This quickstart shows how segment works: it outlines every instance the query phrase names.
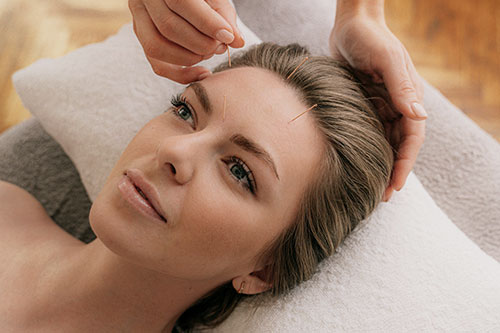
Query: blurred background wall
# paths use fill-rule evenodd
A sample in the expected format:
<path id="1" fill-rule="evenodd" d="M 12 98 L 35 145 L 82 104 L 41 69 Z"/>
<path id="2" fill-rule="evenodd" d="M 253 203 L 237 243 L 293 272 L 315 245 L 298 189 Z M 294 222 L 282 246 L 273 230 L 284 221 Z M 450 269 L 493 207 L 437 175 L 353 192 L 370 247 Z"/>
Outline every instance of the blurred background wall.
<path id="1" fill-rule="evenodd" d="M 407 48 L 420 74 L 431 83 L 481 127 L 500 142 L 500 0 L 385 0 L 385 13 L 388 26 Z M 27 66 L 39 58 L 61 56 L 86 44 L 101 41 L 118 31 L 119 27 L 132 20 L 126 0 L 0 0 L 0 132 L 30 117 L 29 111 L 24 108 L 12 85 L 11 76 L 15 71 Z"/>

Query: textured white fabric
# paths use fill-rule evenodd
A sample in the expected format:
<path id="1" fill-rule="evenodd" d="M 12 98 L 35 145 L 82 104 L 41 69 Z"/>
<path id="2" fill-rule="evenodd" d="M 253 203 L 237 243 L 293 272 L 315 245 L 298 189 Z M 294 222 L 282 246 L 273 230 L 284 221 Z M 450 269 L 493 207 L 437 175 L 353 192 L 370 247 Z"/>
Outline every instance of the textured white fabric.
<path id="1" fill-rule="evenodd" d="M 395 193 L 389 203 L 382 203 L 373 215 L 361 224 L 335 255 L 321 265 L 320 273 L 269 308 L 265 308 L 247 324 L 244 319 L 250 312 L 243 305 L 218 329 L 223 332 L 306 331 L 356 330 L 360 331 L 449 330 L 473 329 L 482 331 L 500 327 L 500 314 L 499 265 L 463 235 L 435 204 L 412 172 L 403 191 Z M 129 24 L 123 27 L 118 34 L 101 43 L 89 45 L 58 59 L 43 59 L 14 74 L 14 83 L 24 105 L 38 118 L 45 129 L 62 147 L 74 163 L 91 200 L 94 200 L 124 148 L 144 124 L 167 108 L 172 94 L 183 87 L 153 73 Z M 312 35 L 313 23 L 332 26 L 333 21 L 326 16 L 335 5 L 329 1 L 318 1 L 315 7 L 301 5 L 297 2 L 278 1 L 270 3 L 268 12 L 251 12 L 252 2 L 236 2 L 238 10 L 247 8 L 248 19 L 253 18 L 260 32 L 271 34 L 271 29 L 264 27 L 264 19 L 271 17 L 285 28 L 277 30 L 274 41 L 283 43 L 295 41 L 308 46 L 316 53 L 322 53 L 326 28 Z M 248 46 L 260 40 L 239 21 Z M 227 59 L 225 54 L 204 62 L 209 67 Z M 300 10 L 295 17 L 284 16 L 284 7 Z M 267 4 L 259 0 L 253 6 Z"/>
<path id="2" fill-rule="evenodd" d="M 302 284 L 288 295 L 274 301 L 270 300 L 252 316 L 251 302 L 242 303 L 235 311 L 215 332 L 256 332 L 426 332 L 432 331 L 465 332 L 498 332 L 500 328 L 500 265 L 463 234 L 436 205 L 412 171 L 406 185 L 400 192 L 396 192 L 388 203 L 382 202 L 370 217 L 362 222 L 347 238 L 335 254 L 324 261 L 312 279 Z"/>

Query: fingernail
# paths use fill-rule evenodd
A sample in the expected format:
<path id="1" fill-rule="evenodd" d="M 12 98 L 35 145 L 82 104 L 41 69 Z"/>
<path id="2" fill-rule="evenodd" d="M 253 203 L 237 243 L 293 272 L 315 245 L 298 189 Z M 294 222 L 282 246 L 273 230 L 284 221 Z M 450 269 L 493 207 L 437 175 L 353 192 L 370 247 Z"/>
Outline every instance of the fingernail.
<path id="1" fill-rule="evenodd" d="M 401 190 L 402 186 L 400 186 L 396 187 L 395 184 L 391 184 L 392 188 L 397 191 L 399 192 Z"/>
<path id="2" fill-rule="evenodd" d="M 200 74 L 198 78 L 198 81 L 200 81 L 206 78 L 211 75 L 211 72 L 205 72 L 201 74 Z"/>
<path id="3" fill-rule="evenodd" d="M 227 44 L 231 43 L 234 39 L 234 35 L 228 31 L 224 29 L 220 29 L 216 34 L 216 39 L 223 43 Z"/>
<path id="4" fill-rule="evenodd" d="M 412 109 L 416 116 L 422 118 L 427 118 L 428 115 L 427 114 L 425 110 L 421 104 L 415 102 L 415 103 L 412 104 Z"/>
<path id="5" fill-rule="evenodd" d="M 223 54 L 226 50 L 226 46 L 225 44 L 221 44 L 216 48 L 215 53 L 218 54 Z"/>

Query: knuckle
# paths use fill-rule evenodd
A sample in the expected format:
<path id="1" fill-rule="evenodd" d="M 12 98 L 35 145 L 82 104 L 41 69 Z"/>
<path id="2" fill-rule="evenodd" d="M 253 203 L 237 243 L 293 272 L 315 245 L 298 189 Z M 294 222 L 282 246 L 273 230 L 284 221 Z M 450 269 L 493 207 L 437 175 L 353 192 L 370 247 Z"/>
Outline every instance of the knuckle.
<path id="1" fill-rule="evenodd" d="M 406 79 L 401 80 L 399 84 L 399 94 L 402 95 L 416 94 L 416 92 L 415 88 L 412 83 L 408 78 L 404 78 Z"/>
<path id="2" fill-rule="evenodd" d="M 423 135 L 419 135 L 415 134 L 409 136 L 409 140 L 411 138 L 415 145 L 417 145 L 421 146 L 423 144 L 424 140 L 424 136 Z"/>
<path id="3" fill-rule="evenodd" d="M 169 38 L 176 28 L 175 16 L 173 15 L 163 15 L 159 20 L 157 24 L 157 27 L 161 34 L 165 37 Z"/>
<path id="4" fill-rule="evenodd" d="M 222 10 L 230 4 L 225 0 L 205 0 L 209 5 L 212 9 L 218 12 Z"/>
<path id="5" fill-rule="evenodd" d="M 404 60 L 405 56 L 405 55 L 402 49 L 398 47 L 390 47 L 385 50 L 386 56 L 387 59 L 393 61 L 397 60 L 398 61 Z"/>
<path id="6" fill-rule="evenodd" d="M 148 56 L 156 59 L 161 57 L 161 52 L 159 44 L 155 43 L 154 42 L 150 40 L 145 40 L 144 43 L 143 47 L 145 52 Z"/>
<path id="7" fill-rule="evenodd" d="M 213 25 L 210 19 L 206 17 L 205 17 L 201 19 L 198 26 L 199 30 L 205 32 L 212 32 L 212 30 L 215 34 L 215 32 L 212 26 L 214 26 Z"/>

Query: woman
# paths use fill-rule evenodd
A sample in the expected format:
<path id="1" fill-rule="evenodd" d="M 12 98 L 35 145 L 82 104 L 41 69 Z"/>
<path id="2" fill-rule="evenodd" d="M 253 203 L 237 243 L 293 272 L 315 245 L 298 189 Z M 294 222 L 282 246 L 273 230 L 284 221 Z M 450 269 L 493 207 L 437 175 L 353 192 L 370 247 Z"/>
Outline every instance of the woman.
<path id="1" fill-rule="evenodd" d="M 427 114 L 422 104 L 423 98 L 423 83 L 405 47 L 390 30 L 385 22 L 384 11 L 384 0 L 336 0 L 335 21 L 328 40 L 331 55 L 336 59 L 346 61 L 354 68 L 364 73 L 370 81 L 384 85 L 387 90 L 391 104 L 403 117 L 393 122 L 387 127 L 388 137 L 394 137 L 399 143 L 391 179 L 386 189 L 383 200 L 388 202 L 394 190 L 399 191 L 404 185 L 407 177 L 412 169 L 425 138 L 425 121 Z M 155 73 L 180 83 L 189 83 L 210 76 L 210 70 L 202 66 L 194 66 L 200 61 L 225 52 L 227 46 L 239 48 L 246 44 L 237 26 L 235 9 L 229 0 L 129 0 L 129 8 L 133 17 L 134 30 Z M 274 25 L 269 25 L 267 29 L 275 29 Z"/>
<path id="2" fill-rule="evenodd" d="M 180 95 L 172 99 L 173 107 L 146 124 L 127 146 L 92 206 L 88 220 L 98 239 L 86 245 L 69 236 L 56 226 L 34 198 L 16 186 L 4 182 L 0 188 L 3 209 L 0 213 L 2 270 L 0 281 L 0 322 L 3 331 L 96 331 L 165 332 L 215 326 L 226 319 L 241 299 L 265 292 L 280 295 L 311 277 L 320 261 L 332 254 L 350 231 L 373 211 L 381 200 L 390 178 L 394 154 L 385 138 L 382 124 L 347 66 L 327 57 L 311 57 L 287 78 L 308 54 L 307 50 L 295 44 L 284 46 L 262 43 L 233 58 L 231 69 L 225 63 L 216 68 L 213 75 L 192 84 Z M 298 115 L 316 103 L 314 108 L 292 121 Z"/>

